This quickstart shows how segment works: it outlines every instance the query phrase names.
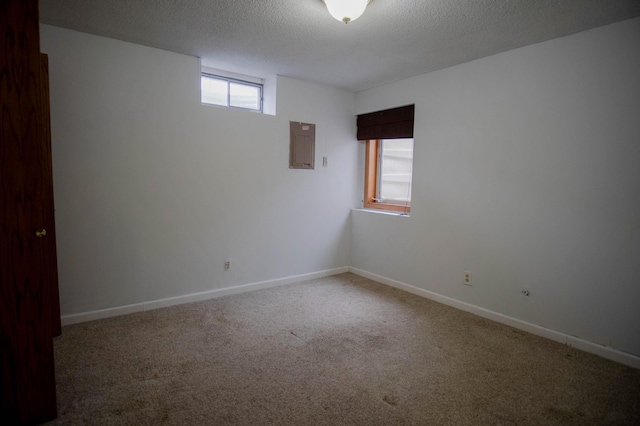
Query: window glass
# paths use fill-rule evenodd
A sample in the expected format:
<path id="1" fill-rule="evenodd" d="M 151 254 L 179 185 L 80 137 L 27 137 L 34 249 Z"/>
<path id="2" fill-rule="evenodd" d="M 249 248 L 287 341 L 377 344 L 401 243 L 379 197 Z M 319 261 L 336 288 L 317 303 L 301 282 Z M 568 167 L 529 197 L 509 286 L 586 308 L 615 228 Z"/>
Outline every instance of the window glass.
<path id="1" fill-rule="evenodd" d="M 228 94 L 228 83 L 226 80 L 222 80 L 202 75 L 201 80 L 201 102 L 204 103 L 218 105 L 227 106 Z"/>
<path id="2" fill-rule="evenodd" d="M 256 86 L 250 86 L 243 84 L 239 84 L 234 82 L 230 82 L 230 106 L 250 109 L 259 110 L 260 108 L 260 88 Z"/>
<path id="3" fill-rule="evenodd" d="M 411 196 L 412 167 L 413 159 L 413 139 L 386 139 L 381 141 L 381 149 L 379 165 L 378 182 L 379 198 L 383 200 L 389 200 L 405 202 L 411 202 Z"/>

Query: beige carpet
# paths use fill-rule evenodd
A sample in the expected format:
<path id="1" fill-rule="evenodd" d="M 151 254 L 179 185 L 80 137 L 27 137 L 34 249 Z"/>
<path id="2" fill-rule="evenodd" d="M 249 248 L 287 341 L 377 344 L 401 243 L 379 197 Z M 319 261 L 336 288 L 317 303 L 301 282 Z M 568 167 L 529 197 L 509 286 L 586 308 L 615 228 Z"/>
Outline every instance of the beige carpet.
<path id="1" fill-rule="evenodd" d="M 303 283 L 64 327 L 62 336 L 55 341 L 59 418 L 52 424 L 156 425 L 160 424 L 255 425 L 484 425 L 541 425 L 640 424 L 640 371 L 558 344 L 350 274 L 345 274 Z"/>

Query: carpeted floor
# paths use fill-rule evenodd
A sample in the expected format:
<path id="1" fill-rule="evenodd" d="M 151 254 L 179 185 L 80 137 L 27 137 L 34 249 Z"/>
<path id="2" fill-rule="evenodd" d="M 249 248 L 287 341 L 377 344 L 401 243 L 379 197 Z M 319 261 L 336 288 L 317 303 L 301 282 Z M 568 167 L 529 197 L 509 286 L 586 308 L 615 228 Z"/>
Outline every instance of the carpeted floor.
<path id="1" fill-rule="evenodd" d="M 348 273 L 308 282 L 64 327 L 62 336 L 55 340 L 56 369 L 59 417 L 51 424 L 69 424 L 302 425 L 543 425 L 640 424 L 640 371 L 454 309 Z"/>

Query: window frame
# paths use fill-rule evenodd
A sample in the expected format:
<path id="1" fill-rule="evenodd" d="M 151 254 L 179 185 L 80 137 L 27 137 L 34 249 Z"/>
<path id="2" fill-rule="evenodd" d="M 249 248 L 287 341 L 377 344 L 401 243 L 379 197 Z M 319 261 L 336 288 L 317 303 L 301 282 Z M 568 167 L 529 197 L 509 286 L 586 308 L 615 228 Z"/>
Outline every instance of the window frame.
<path id="1" fill-rule="evenodd" d="M 367 139 L 365 149 L 365 166 L 364 189 L 364 208 L 400 212 L 405 214 L 409 214 L 411 210 L 411 201 L 406 202 L 394 200 L 384 201 L 376 201 L 379 183 L 380 159 L 382 139 Z M 413 181 L 413 176 L 410 177 Z"/>
<path id="2" fill-rule="evenodd" d="M 263 84 L 235 78 L 223 76 L 218 74 L 202 71 L 201 73 L 201 77 L 209 78 L 226 82 L 227 86 L 227 104 L 223 105 L 204 102 L 202 100 L 202 82 L 201 85 L 201 103 L 204 105 L 210 105 L 241 110 L 263 113 L 264 86 Z M 231 105 L 231 83 L 252 87 L 255 87 L 259 89 L 259 109 L 249 108 Z"/>

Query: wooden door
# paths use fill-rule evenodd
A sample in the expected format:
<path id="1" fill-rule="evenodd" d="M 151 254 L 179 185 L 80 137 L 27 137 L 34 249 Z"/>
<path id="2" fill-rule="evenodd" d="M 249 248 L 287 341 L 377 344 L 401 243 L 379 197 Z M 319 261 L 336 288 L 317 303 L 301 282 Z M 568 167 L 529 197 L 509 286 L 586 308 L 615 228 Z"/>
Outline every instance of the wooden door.
<path id="1" fill-rule="evenodd" d="M 59 307 L 57 297 L 57 280 L 53 282 L 51 276 L 54 272 L 51 250 L 55 256 L 51 178 L 51 158 L 48 136 L 48 106 L 44 108 L 47 96 L 41 83 L 43 77 L 39 43 L 38 0 L 0 0 L 0 278 L 1 282 L 0 305 L 0 368 L 1 390 L 0 423 L 6 424 L 42 422 L 56 417 L 56 402 L 52 336 L 59 331 Z"/>

